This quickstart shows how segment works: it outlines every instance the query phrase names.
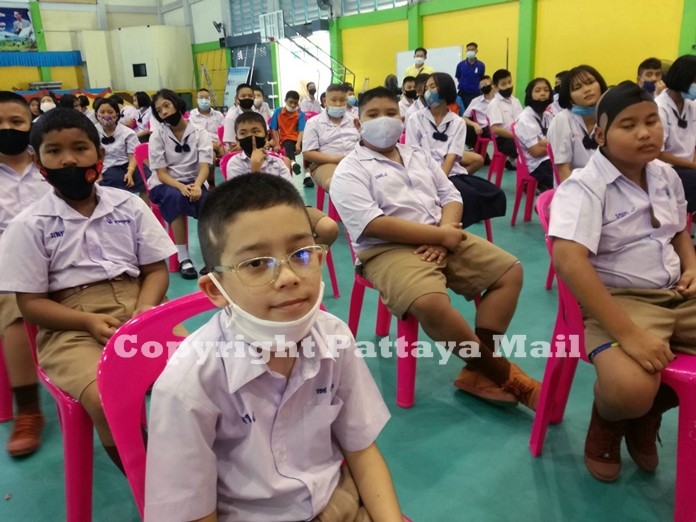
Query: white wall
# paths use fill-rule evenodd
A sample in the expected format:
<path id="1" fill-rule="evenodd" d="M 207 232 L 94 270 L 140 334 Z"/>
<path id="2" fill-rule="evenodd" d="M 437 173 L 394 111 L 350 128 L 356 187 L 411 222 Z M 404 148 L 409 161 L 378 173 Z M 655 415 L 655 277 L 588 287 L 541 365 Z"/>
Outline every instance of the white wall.
<path id="1" fill-rule="evenodd" d="M 289 90 L 297 90 L 301 96 L 306 96 L 306 84 L 313 81 L 317 87 L 316 99 L 322 93 L 331 82 L 331 74 L 329 69 L 320 65 L 314 58 L 303 52 L 286 39 L 281 39 L 278 45 L 279 91 L 279 103 L 282 104 L 285 94 Z M 310 36 L 309 40 L 322 49 L 326 50 L 330 49 L 330 39 L 328 31 L 317 31 Z M 308 50 L 313 55 L 319 58 L 326 64 L 330 65 L 328 58 L 318 53 L 315 48 L 302 39 L 297 39 L 298 43 Z"/>
<path id="2" fill-rule="evenodd" d="M 201 43 L 215 41 L 223 36 L 217 32 L 213 25 L 213 21 L 220 22 L 224 22 L 226 27 L 230 23 L 223 18 L 221 2 L 225 0 L 201 0 L 201 1 L 191 5 L 192 15 L 192 23 L 194 31 L 194 43 Z"/>
<path id="3" fill-rule="evenodd" d="M 81 31 L 78 36 L 79 40 L 79 47 L 83 60 L 86 65 L 86 78 L 87 86 L 95 88 L 112 85 L 112 65 L 113 59 L 111 51 L 111 41 L 109 33 L 102 31 Z"/>

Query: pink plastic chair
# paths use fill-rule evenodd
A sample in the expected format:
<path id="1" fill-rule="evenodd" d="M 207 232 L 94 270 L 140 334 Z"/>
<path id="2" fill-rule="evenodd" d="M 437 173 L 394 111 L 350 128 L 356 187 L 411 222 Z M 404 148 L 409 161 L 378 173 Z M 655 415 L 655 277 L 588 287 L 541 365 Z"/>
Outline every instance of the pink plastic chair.
<path id="1" fill-rule="evenodd" d="M 518 153 L 517 165 L 515 199 L 511 221 L 511 226 L 515 226 L 518 212 L 522 197 L 526 195 L 524 217 L 524 221 L 527 222 L 531 220 L 534 200 L 537 186 L 537 180 L 530 174 L 526 160 L 523 152 L 523 148 L 516 135 L 515 130 L 515 123 L 512 123 L 510 129 L 513 135 L 514 142 Z"/>
<path id="2" fill-rule="evenodd" d="M 65 493 L 66 497 L 66 522 L 91 522 L 92 506 L 93 449 L 93 425 L 89 416 L 80 403 L 53 384 L 38 363 L 36 348 L 36 340 L 37 328 L 25 321 L 25 325 L 30 342 L 33 357 L 38 377 L 55 400 L 58 412 L 58 417 L 63 437 Z"/>
<path id="3" fill-rule="evenodd" d="M 106 346 L 98 367 L 97 381 L 104 411 L 121 458 L 138 511 L 142 518 L 144 509 L 146 450 L 142 435 L 143 419 L 146 393 L 164 369 L 169 355 L 169 348 L 184 338 L 173 333 L 173 329 L 187 319 L 215 308 L 214 304 L 200 291 L 192 294 L 169 301 L 130 320 L 119 328 Z M 143 350 L 142 346 L 150 341 L 165 348 L 158 356 L 151 356 L 152 352 Z M 118 348 L 120 340 L 133 335 L 134 341 Z M 129 357 L 124 357 L 122 350 L 127 350 Z"/>
<path id="4" fill-rule="evenodd" d="M 6 422 L 11 420 L 14 418 L 13 411 L 13 396 L 8 373 L 5 362 L 3 348 L 3 339 L 0 337 L 0 422 Z"/>
<path id="5" fill-rule="evenodd" d="M 675 522 L 692 522 L 696 517 L 696 497 L 693 493 L 696 489 L 696 439 L 693 435 L 693 428 L 696 424 L 696 356 L 681 354 L 661 373 L 662 382 L 672 387 L 679 397 L 679 416 L 675 495 Z M 562 422 L 579 357 L 560 357 L 553 349 L 546 366 L 537 408 L 530 438 L 530 452 L 537 458 L 542 452 L 546 432 L 550 423 L 558 423 Z M 557 277 L 559 297 L 558 313 L 552 339 L 569 340 L 571 335 L 577 335 L 580 352 L 580 358 L 587 361 L 584 346 L 584 325 L 580 308 L 576 299 L 563 280 Z M 540 216 L 544 215 L 543 226 L 549 222 L 549 205 L 551 196 L 546 196 L 549 191 L 541 195 L 536 204 Z"/>
<path id="6" fill-rule="evenodd" d="M 555 162 L 553 151 L 549 141 L 547 144 L 547 154 L 549 158 L 550 163 L 551 163 L 555 181 L 557 187 L 561 182 L 559 172 Z"/>
<path id="7" fill-rule="evenodd" d="M 549 224 L 548 217 L 550 213 L 549 209 L 553 195 L 556 193 L 554 188 L 543 193 L 538 196 L 536 206 L 539 219 L 545 234 L 545 239 L 549 255 L 551 255 L 552 244 L 548 235 Z M 545 286 L 545 290 L 550 290 L 553 285 L 553 280 L 555 276 L 555 270 L 552 262 L 550 262 Z"/>
<path id="8" fill-rule="evenodd" d="M 494 173 L 495 175 L 495 185 L 500 188 L 502 182 L 502 178 L 505 168 L 505 164 L 508 159 L 506 155 L 499 151 L 496 139 L 491 128 L 490 121 L 487 116 L 486 121 L 491 134 L 490 140 L 493 144 L 494 149 L 494 153 L 489 166 L 488 176 L 487 178 L 490 182 Z"/>
<path id="9" fill-rule="evenodd" d="M 224 125 L 220 125 L 217 129 L 217 134 L 219 142 L 222 144 L 225 142 L 223 142 L 224 130 Z"/>
<path id="10" fill-rule="evenodd" d="M 473 150 L 480 155 L 485 158 L 487 153 L 488 146 L 492 138 L 487 138 L 477 134 L 477 138 Z M 474 112 L 472 112 L 472 120 L 477 123 L 478 123 L 476 116 Z M 490 164 L 489 167 L 489 181 L 491 176 L 490 173 Z M 490 133 L 490 127 L 486 127 L 489 129 Z"/>
<path id="11" fill-rule="evenodd" d="M 149 143 L 141 143 L 136 146 L 134 150 L 134 157 L 140 174 L 147 192 L 150 196 L 150 191 L 144 169 L 145 162 L 149 157 Z M 157 205 L 150 200 L 150 205 L 154 215 L 163 226 L 167 228 L 170 237 L 175 244 L 173 231 L 171 225 L 165 222 Z M 173 254 L 169 259 L 169 272 L 178 272 L 179 268 L 179 263 L 177 254 Z M 185 222 L 185 233 L 188 238 L 188 220 L 186 217 Z M 154 171 L 151 175 L 157 175 Z M 188 246 L 188 239 L 185 244 Z"/>

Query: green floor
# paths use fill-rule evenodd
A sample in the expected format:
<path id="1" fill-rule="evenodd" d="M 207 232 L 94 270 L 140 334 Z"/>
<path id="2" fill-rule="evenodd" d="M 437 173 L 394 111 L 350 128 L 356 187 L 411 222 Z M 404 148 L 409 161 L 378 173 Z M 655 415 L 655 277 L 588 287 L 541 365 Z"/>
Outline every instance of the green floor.
<path id="1" fill-rule="evenodd" d="M 417 522 L 482 521 L 578 521 L 582 520 L 667 521 L 673 516 L 676 433 L 676 412 L 667 414 L 660 434 L 665 445 L 660 451 L 662 463 L 655 476 L 639 471 L 624 449 L 624 471 L 616 484 L 606 485 L 593 480 L 583 467 L 582 450 L 589 414 L 593 373 L 588 364 L 580 363 L 563 424 L 550 428 L 542 458 L 531 457 L 528 444 L 533 415 L 522 407 L 513 410 L 497 408 L 457 391 L 452 384 L 461 366 L 454 358 L 443 368 L 435 359 L 420 360 L 418 365 L 415 407 L 406 411 L 395 405 L 395 359 L 372 359 L 367 362 L 393 416 L 377 442 L 389 465 L 404 513 Z M 37 521 L 65 519 L 61 435 L 52 399 L 44 392 L 43 404 L 48 420 L 41 451 L 23 460 L 13 460 L 0 450 L 0 521 Z M 535 216 L 530 223 L 522 223 L 520 215 L 519 225 L 511 229 L 508 217 L 493 220 L 494 242 L 521 258 L 525 271 L 525 284 L 510 333 L 526 334 L 529 341 L 550 339 L 556 312 L 556 292 L 543 290 L 548 264 L 541 228 Z M 95 521 L 133 522 L 139 519 L 126 482 L 100 448 L 96 446 L 93 501 Z M 353 279 L 349 253 L 343 231 L 333 249 L 341 292 L 339 300 L 332 297 L 328 277 L 324 303 L 327 310 L 346 320 Z M 376 292 L 367 290 L 358 340 L 374 340 Z M 528 358 L 515 361 L 536 379 L 542 379 L 545 360 Z M 172 276 L 169 297 L 175 297 L 196 290 L 195 283 Z M 503 184 L 508 196 L 509 215 L 514 197 L 514 173 L 507 172 Z M 473 323 L 474 307 L 457 296 L 454 301 L 464 316 Z M 4 441 L 10 432 L 10 423 L 0 424 L 0 440 Z M 193 259 L 200 266 L 200 257 L 192 229 Z M 315 189 L 304 190 L 308 202 L 314 203 Z M 483 226 L 475 225 L 468 230 L 483 235 Z M 393 320 L 392 337 L 396 327 Z"/>

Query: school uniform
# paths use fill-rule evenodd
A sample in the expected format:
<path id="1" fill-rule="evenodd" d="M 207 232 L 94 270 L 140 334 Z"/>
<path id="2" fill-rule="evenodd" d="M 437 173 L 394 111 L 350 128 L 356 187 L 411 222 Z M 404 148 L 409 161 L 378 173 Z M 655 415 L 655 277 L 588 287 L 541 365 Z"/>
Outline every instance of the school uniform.
<path id="1" fill-rule="evenodd" d="M 100 140 L 105 152 L 103 163 L 102 178 L 100 185 L 117 188 L 135 193 L 140 193 L 144 191 L 145 187 L 142 178 L 139 173 L 133 172 L 134 187 L 127 187 L 124 180 L 130 160 L 128 155 L 133 155 L 135 148 L 139 143 L 136 132 L 122 125 L 116 125 L 112 135 L 108 136 L 100 123 L 97 127 L 100 136 Z M 146 172 L 146 178 L 150 175 L 149 168 Z"/>
<path id="2" fill-rule="evenodd" d="M 137 115 L 135 121 L 136 126 L 134 130 L 136 134 L 140 134 L 141 132 L 150 130 L 150 122 L 152 118 L 152 112 L 151 107 L 147 107 L 144 109 L 137 109 Z M 147 137 L 141 140 L 143 142 L 147 142 Z"/>
<path id="3" fill-rule="evenodd" d="M 472 99 L 464 111 L 462 116 L 470 119 L 474 121 L 482 128 L 482 132 L 481 136 L 485 138 L 490 138 L 490 130 L 488 129 L 487 116 L 487 112 L 490 101 L 483 94 Z M 467 124 L 467 136 L 466 143 L 468 147 L 473 149 L 477 140 L 477 135 L 474 130 L 473 127 Z"/>
<path id="4" fill-rule="evenodd" d="M 667 88 L 655 98 L 664 130 L 664 140 L 663 151 L 673 154 L 677 157 L 694 161 L 696 157 L 696 102 L 685 99 L 683 109 L 680 114 L 676 105 L 668 94 Z M 689 212 L 696 212 L 696 169 L 673 167 L 682 181 L 689 207 Z"/>
<path id="5" fill-rule="evenodd" d="M 93 110 L 87 108 L 83 113 L 93 124 L 97 125 L 98 123 L 95 113 Z"/>
<path id="6" fill-rule="evenodd" d="M 145 494 L 145 520 L 194 520 L 216 511 L 219 521 L 277 522 L 280 513 L 283 520 L 311 520 L 324 511 L 339 483 L 344 451 L 361 451 L 373 443 L 391 416 L 363 359 L 357 356 L 354 341 L 345 323 L 328 313 L 320 311 L 308 337 L 313 343 L 315 356 L 300 354 L 288 379 L 270 370 L 249 345 L 235 339 L 235 331 L 226 326 L 227 313 L 220 311 L 182 343 L 155 384 L 151 401 Z M 194 346 L 212 341 L 229 346 L 223 358 L 212 353 L 200 361 Z M 344 347 L 327 340 L 338 337 L 352 341 Z"/>
<path id="7" fill-rule="evenodd" d="M 678 177 L 670 166 L 658 160 L 648 163 L 645 169 L 648 192 L 623 176 L 600 151 L 593 156 L 585 167 L 574 171 L 572 176 L 559 186 L 552 202 L 549 236 L 574 241 L 586 247 L 590 252 L 589 260 L 602 281 L 617 301 L 638 325 L 671 342 L 673 348 L 693 351 L 696 346 L 696 299 L 685 299 L 674 289 L 681 276 L 681 262 L 672 244 L 673 237 L 686 227 L 686 202 L 683 189 Z M 614 340 L 595 319 L 586 314 L 586 348 L 589 353 L 599 346 Z"/>
<path id="8" fill-rule="evenodd" d="M 304 132 L 306 121 L 306 116 L 302 110 L 298 110 L 290 112 L 284 107 L 279 107 L 274 111 L 269 124 L 269 128 L 279 133 L 279 145 L 283 147 L 285 151 L 286 157 L 293 161 L 295 160 L 297 142 L 300 133 Z"/>
<path id="9" fill-rule="evenodd" d="M 256 107 L 255 105 L 252 106 L 252 110 L 262 115 L 267 122 L 271 117 L 272 116 L 272 112 L 267 102 L 263 101 L 260 107 Z"/>
<path id="10" fill-rule="evenodd" d="M 442 208 L 453 202 L 462 203 L 462 198 L 436 161 L 423 149 L 400 144 L 396 145 L 404 165 L 393 162 L 384 156 L 358 144 L 353 152 L 340 163 L 334 175 L 331 196 L 347 230 L 360 263 L 359 271 L 378 289 L 385 304 L 393 314 L 402 317 L 417 298 L 428 293 L 447 293 L 447 287 L 471 300 L 490 286 L 518 260 L 496 246 L 471 234 L 440 264 L 423 261 L 413 253 L 414 245 L 402 245 L 363 235 L 364 230 L 371 221 L 382 216 L 393 217 L 428 225 L 438 226 L 442 217 Z"/>
<path id="11" fill-rule="evenodd" d="M 554 187 L 554 180 L 553 169 L 547 153 L 540 157 L 535 157 L 530 154 L 528 149 L 546 138 L 549 126 L 553 118 L 548 112 L 544 112 L 541 116 L 534 111 L 531 107 L 526 107 L 517 119 L 515 126 L 515 133 L 522 147 L 524 158 L 530 173 L 538 182 L 538 188 L 542 191 L 550 189 Z"/>
<path id="12" fill-rule="evenodd" d="M 577 169 L 586 166 L 590 159 L 594 154 L 597 148 L 597 144 L 591 136 L 591 132 L 586 127 L 582 117 L 573 113 L 566 109 L 556 115 L 549 126 L 547 136 L 553 151 L 555 164 L 570 164 L 571 169 Z"/>
<path id="13" fill-rule="evenodd" d="M 148 207 L 139 197 L 122 190 L 96 186 L 97 205 L 91 216 L 87 217 L 79 213 L 51 191 L 24 210 L 12 221 L 3 235 L 0 257 L 0 292 L 45 293 L 51 299 L 71 308 L 85 312 L 109 314 L 122 321 L 128 320 L 134 311 L 139 292 L 140 266 L 165 260 L 177 250 Z M 50 378 L 59 387 L 77 400 L 88 385 L 96 379 L 96 370 L 103 348 L 93 337 L 82 331 L 51 331 L 41 328 L 37 342 L 39 362 Z"/>
<path id="14" fill-rule="evenodd" d="M 125 120 L 132 120 L 133 124 L 127 128 L 135 129 L 137 124 L 137 119 L 139 116 L 139 111 L 134 106 L 124 105 L 123 109 L 120 112 L 120 116 L 119 123 L 125 126 Z"/>
<path id="15" fill-rule="evenodd" d="M 202 193 L 198 201 L 192 202 L 187 198 L 176 188 L 162 183 L 155 171 L 160 168 L 166 168 L 171 177 L 184 184 L 189 184 L 194 182 L 198 176 L 200 163 L 210 164 L 213 160 L 212 140 L 205 130 L 189 122 L 180 141 L 175 137 L 171 128 L 167 125 L 163 125 L 151 136 L 149 144 L 149 158 L 150 168 L 153 172 L 148 181 L 148 185 L 152 202 L 157 204 L 164 219 L 169 223 L 179 216 L 186 215 L 197 219 L 201 206 L 207 195 L 207 189 L 205 185 L 201 187 Z"/>
<path id="16" fill-rule="evenodd" d="M 211 108 L 208 114 L 201 113 L 199 109 L 195 108 L 189 114 L 189 121 L 206 131 L 210 137 L 213 143 L 219 143 L 218 128 L 223 124 L 224 116 L 221 112 Z"/>
<path id="17" fill-rule="evenodd" d="M 265 160 L 261 168 L 260 172 L 276 175 L 284 178 L 289 181 L 293 180 L 289 169 L 282 158 L 272 153 L 267 152 Z M 244 152 L 240 152 L 233 155 L 228 162 L 226 172 L 224 174 L 226 180 L 251 172 L 251 160 Z"/>
<path id="18" fill-rule="evenodd" d="M 238 116 L 244 112 L 237 104 L 235 106 L 229 109 L 224 118 L 223 123 L 224 127 L 223 142 L 226 143 L 234 143 L 236 140 L 236 136 L 235 123 Z"/>
<path id="19" fill-rule="evenodd" d="M 300 109 L 305 113 L 309 112 L 320 113 L 323 109 L 321 105 L 320 100 L 316 99 L 312 100 L 311 98 L 303 99 L 300 105 Z"/>
<path id="20" fill-rule="evenodd" d="M 408 110 L 415 102 L 405 96 L 402 96 L 399 102 L 399 108 L 401 116 L 405 118 L 406 115 Z"/>
<path id="21" fill-rule="evenodd" d="M 405 121 L 408 122 L 408 119 L 414 114 L 419 111 L 427 108 L 419 96 L 410 106 L 407 110 L 405 116 Z"/>
<path id="22" fill-rule="evenodd" d="M 491 126 L 500 125 L 510 131 L 510 126 L 519 116 L 522 113 L 523 109 L 519 101 L 516 97 L 512 96 L 505 98 L 497 92 L 490 102 L 487 111 L 487 116 Z M 495 139 L 499 150 L 508 157 L 517 158 L 517 151 L 513 140 L 509 138 L 502 138 L 495 135 Z"/>
<path id="23" fill-rule="evenodd" d="M 356 106 L 347 105 L 347 114 L 348 114 L 354 119 L 358 119 L 359 117 L 359 108 Z"/>
<path id="24" fill-rule="evenodd" d="M 30 162 L 21 174 L 4 163 L 0 163 L 0 252 L 3 247 L 2 236 L 10 221 L 28 206 L 42 197 L 52 189 L 33 162 Z M 22 318 L 21 313 L 17 306 L 14 294 L 0 294 L 0 335 L 12 323 Z"/>
<path id="25" fill-rule="evenodd" d="M 315 117 L 307 121 L 303 135 L 302 148 L 303 152 L 317 151 L 331 155 L 344 156 L 350 153 L 360 138 L 359 132 L 355 125 L 354 119 L 347 110 L 338 125 L 332 121 L 327 112 L 324 111 Z M 328 190 L 336 164 L 329 163 L 320 165 L 312 163 L 310 167 L 310 173 L 315 182 L 322 186 L 324 190 Z"/>
<path id="26" fill-rule="evenodd" d="M 406 144 L 421 147 L 442 167 L 447 155 L 455 154 L 456 158 L 449 175 L 449 179 L 460 193 L 463 201 L 464 209 L 461 221 L 464 227 L 489 218 L 505 215 L 506 205 L 506 198 L 504 192 L 493 184 L 480 178 L 467 176 L 466 168 L 460 164 L 465 147 L 465 142 L 467 129 L 463 119 L 450 111 L 445 115 L 439 125 L 436 125 L 431 111 L 426 109 L 416 113 L 408 120 L 406 130 Z"/>

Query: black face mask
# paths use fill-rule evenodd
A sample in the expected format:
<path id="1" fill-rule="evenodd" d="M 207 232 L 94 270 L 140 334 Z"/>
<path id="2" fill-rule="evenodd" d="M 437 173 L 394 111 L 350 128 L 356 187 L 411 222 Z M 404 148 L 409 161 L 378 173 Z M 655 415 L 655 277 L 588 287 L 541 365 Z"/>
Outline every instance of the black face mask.
<path id="1" fill-rule="evenodd" d="M 560 90 L 560 85 L 555 85 L 557 86 L 554 86 L 553 90 L 554 94 L 559 94 Z"/>
<path id="2" fill-rule="evenodd" d="M 256 149 L 262 149 L 265 145 L 266 141 L 265 137 L 249 136 L 238 140 L 241 148 L 248 157 L 250 157 L 253 151 L 253 144 L 252 140 L 255 139 L 256 141 Z"/>
<path id="3" fill-rule="evenodd" d="M 511 86 L 510 88 L 504 89 L 499 89 L 498 91 L 501 95 L 503 97 L 507 99 L 508 98 L 512 95 L 513 89 Z"/>
<path id="4" fill-rule="evenodd" d="M 21 131 L 14 129 L 2 129 L 0 132 L 0 153 L 6 155 L 14 156 L 23 152 L 27 149 L 29 142 L 30 131 Z"/>
<path id="5" fill-rule="evenodd" d="M 415 89 L 413 90 L 406 90 L 402 92 L 407 99 L 414 100 L 417 98 L 417 93 Z"/>
<path id="6" fill-rule="evenodd" d="M 552 99 L 542 101 L 538 100 L 530 100 L 528 105 L 538 114 L 542 114 L 553 101 Z"/>
<path id="7" fill-rule="evenodd" d="M 178 111 L 173 114 L 170 115 L 165 118 L 163 118 L 164 123 L 165 123 L 171 127 L 178 125 L 182 118 L 182 114 Z"/>
<path id="8" fill-rule="evenodd" d="M 486 85 L 482 87 L 481 86 L 480 90 L 482 94 L 486 95 L 490 93 L 492 89 L 492 85 Z"/>
<path id="9" fill-rule="evenodd" d="M 87 199 L 92 193 L 94 184 L 99 175 L 97 164 L 89 167 L 83 167 L 75 166 L 56 169 L 48 169 L 42 166 L 42 171 L 48 181 L 64 198 L 76 201 L 81 201 Z"/>
<path id="10" fill-rule="evenodd" d="M 309 89 L 308 92 L 311 96 L 314 96 L 316 94 L 317 90 L 315 89 Z"/>
<path id="11" fill-rule="evenodd" d="M 244 110 L 248 110 L 252 108 L 254 100 L 252 99 L 243 99 L 239 100 L 239 106 Z"/>

